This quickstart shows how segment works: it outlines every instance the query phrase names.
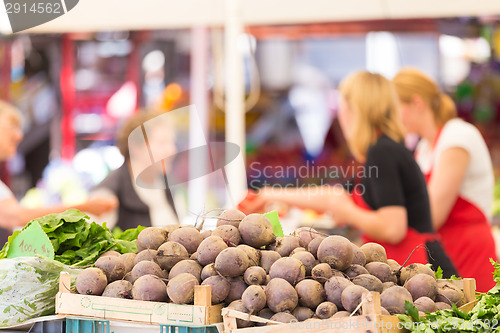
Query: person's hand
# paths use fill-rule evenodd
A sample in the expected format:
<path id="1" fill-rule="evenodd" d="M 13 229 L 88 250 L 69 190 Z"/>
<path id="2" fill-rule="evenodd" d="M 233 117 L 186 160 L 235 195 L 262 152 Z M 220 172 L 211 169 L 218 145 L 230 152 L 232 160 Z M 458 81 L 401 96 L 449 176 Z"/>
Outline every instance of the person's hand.
<path id="1" fill-rule="evenodd" d="M 100 198 L 95 198 L 91 199 L 80 205 L 77 208 L 90 214 L 94 215 L 99 216 L 112 210 L 118 208 L 118 201 L 116 198 L 108 197 L 102 197 Z"/>
<path id="2" fill-rule="evenodd" d="M 264 212 L 266 204 L 267 204 L 267 200 L 265 196 L 265 187 L 257 192 L 249 190 L 246 196 L 238 205 L 238 209 L 247 215 L 253 213 L 260 213 Z"/>

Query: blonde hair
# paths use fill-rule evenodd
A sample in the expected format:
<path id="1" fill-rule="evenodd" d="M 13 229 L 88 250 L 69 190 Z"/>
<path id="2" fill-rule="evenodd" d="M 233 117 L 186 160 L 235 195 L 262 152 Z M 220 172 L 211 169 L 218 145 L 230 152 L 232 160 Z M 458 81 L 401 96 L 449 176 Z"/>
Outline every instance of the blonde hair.
<path id="1" fill-rule="evenodd" d="M 429 77 L 417 69 L 409 68 L 404 68 L 392 80 L 400 100 L 405 103 L 410 103 L 414 95 L 420 96 L 433 112 L 434 118 L 438 126 L 442 126 L 449 120 L 457 116 L 455 104 L 452 99 L 447 95 L 441 92 L 440 87 Z"/>
<path id="2" fill-rule="evenodd" d="M 348 104 L 351 110 L 355 112 L 354 122 L 352 135 L 348 141 L 349 147 L 355 158 L 361 161 L 365 160 L 367 150 L 377 141 L 379 134 L 384 134 L 396 142 L 400 142 L 404 140 L 404 131 L 399 116 L 397 98 L 391 82 L 381 75 L 364 71 L 360 71 L 352 74 L 345 78 L 341 83 L 339 88 L 342 95 Z"/>

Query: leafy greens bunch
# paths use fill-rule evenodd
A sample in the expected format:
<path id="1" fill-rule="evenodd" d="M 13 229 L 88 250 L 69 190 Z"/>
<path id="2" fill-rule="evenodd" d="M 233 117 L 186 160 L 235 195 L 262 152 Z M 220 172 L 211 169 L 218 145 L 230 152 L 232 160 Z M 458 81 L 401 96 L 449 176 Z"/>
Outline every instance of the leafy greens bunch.
<path id="1" fill-rule="evenodd" d="M 71 266 L 86 266 L 94 263 L 102 253 L 113 250 L 123 253 L 136 252 L 136 241 L 138 234 L 145 228 L 141 226 L 115 235 L 107 228 L 105 223 L 101 225 L 94 222 L 90 223 L 86 220 L 90 219 L 86 214 L 76 209 L 71 209 L 59 214 L 50 214 L 30 221 L 23 229 L 34 223 L 38 223 L 49 238 L 52 244 L 55 254 L 54 259 L 64 264 Z M 0 252 L 0 259 L 5 258 L 12 240 L 23 230 L 15 232 L 9 237 L 8 241 Z"/>

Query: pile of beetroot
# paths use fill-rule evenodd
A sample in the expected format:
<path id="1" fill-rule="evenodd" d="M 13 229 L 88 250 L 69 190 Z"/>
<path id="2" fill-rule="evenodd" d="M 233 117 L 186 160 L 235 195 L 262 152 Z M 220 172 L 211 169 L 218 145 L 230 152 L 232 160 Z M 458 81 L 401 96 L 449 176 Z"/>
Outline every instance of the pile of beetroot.
<path id="1" fill-rule="evenodd" d="M 138 253 L 121 254 L 113 252 L 106 253 L 96 261 L 94 267 L 83 270 L 77 277 L 76 287 L 79 294 L 94 295 L 181 304 L 193 304 L 195 285 L 210 285 L 212 292 L 212 304 L 226 303 L 229 308 L 279 322 L 301 321 L 343 317 L 355 312 L 361 315 L 360 303 L 365 292 L 374 290 L 380 293 L 383 314 L 405 313 L 405 301 L 412 302 L 422 312 L 433 312 L 438 309 L 451 308 L 452 304 L 462 305 L 465 300 L 464 293 L 451 283 L 437 280 L 433 271 L 427 265 L 415 264 L 402 267 L 395 261 L 387 258 L 384 247 L 374 243 L 369 243 L 359 247 L 342 236 L 328 236 L 307 227 L 299 228 L 291 236 L 275 237 L 270 221 L 263 214 L 251 214 L 247 216 L 238 210 L 230 209 L 219 215 L 216 230 L 200 232 L 196 227 L 172 225 L 162 228 L 146 228 L 139 235 L 137 241 Z M 248 327 L 255 324 L 238 318 L 238 327 Z"/>

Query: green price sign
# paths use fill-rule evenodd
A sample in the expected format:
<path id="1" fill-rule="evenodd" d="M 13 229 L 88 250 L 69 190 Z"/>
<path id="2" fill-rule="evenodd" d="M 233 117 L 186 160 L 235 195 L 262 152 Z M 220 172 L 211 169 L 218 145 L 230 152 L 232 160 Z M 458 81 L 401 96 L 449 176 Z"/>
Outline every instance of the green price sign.
<path id="1" fill-rule="evenodd" d="M 278 212 L 275 210 L 269 212 L 264 214 L 264 216 L 268 218 L 271 223 L 274 235 L 278 237 L 284 237 L 284 235 L 282 227 L 279 218 Z"/>
<path id="2" fill-rule="evenodd" d="M 25 229 L 12 241 L 7 254 L 7 258 L 28 257 L 39 255 L 52 259 L 54 258 L 54 249 L 49 239 L 42 229 L 38 222 L 34 222 Z"/>

